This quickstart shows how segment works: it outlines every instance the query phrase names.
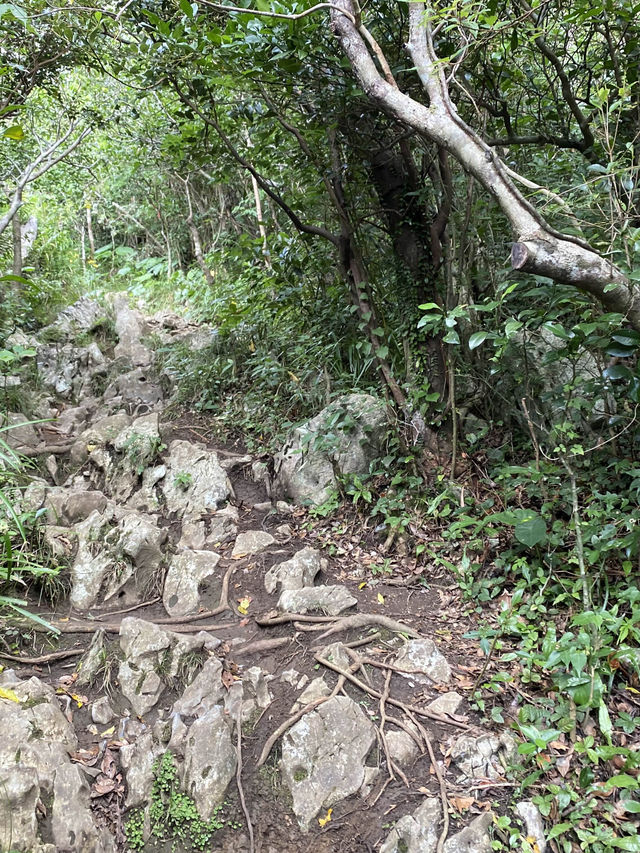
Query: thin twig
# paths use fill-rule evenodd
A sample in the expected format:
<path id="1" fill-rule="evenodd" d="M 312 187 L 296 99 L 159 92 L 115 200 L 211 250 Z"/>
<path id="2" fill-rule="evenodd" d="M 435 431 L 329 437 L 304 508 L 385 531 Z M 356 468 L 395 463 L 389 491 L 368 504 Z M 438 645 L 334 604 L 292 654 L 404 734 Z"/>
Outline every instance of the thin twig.
<path id="1" fill-rule="evenodd" d="M 431 741 L 429 735 L 426 730 L 416 718 L 411 715 L 414 723 L 420 732 L 426 746 L 436 776 L 438 780 L 443 813 L 443 828 L 437 843 L 436 853 L 443 853 L 445 842 L 447 838 L 449 827 L 449 807 L 446 786 L 440 767 L 437 762 Z"/>
<path id="2" fill-rule="evenodd" d="M 388 772 L 390 777 L 395 779 L 395 775 L 384 728 L 386 721 L 386 702 L 389 696 L 390 687 L 390 683 L 392 675 L 391 671 L 387 671 L 385 678 L 385 685 L 379 701 L 380 717 L 380 722 L 378 728 L 387 763 Z"/>
<path id="3" fill-rule="evenodd" d="M 161 600 L 160 595 L 154 598 L 140 603 L 124 609 L 108 612 L 103 615 L 99 615 L 95 617 L 97 621 L 106 617 L 128 613 L 154 604 Z"/>

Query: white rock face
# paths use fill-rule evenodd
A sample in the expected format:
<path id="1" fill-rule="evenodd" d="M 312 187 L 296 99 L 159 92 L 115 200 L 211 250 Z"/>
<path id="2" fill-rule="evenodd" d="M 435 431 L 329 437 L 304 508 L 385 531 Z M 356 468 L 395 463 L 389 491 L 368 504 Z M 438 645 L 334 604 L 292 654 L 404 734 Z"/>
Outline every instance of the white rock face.
<path id="1" fill-rule="evenodd" d="M 498 780 L 504 775 L 504 768 L 500 760 L 501 756 L 506 762 L 515 755 L 516 749 L 515 741 L 507 732 L 503 732 L 500 736 L 492 734 L 482 735 L 476 738 L 466 735 L 459 737 L 452 747 L 450 753 L 452 760 L 467 780 L 483 778 Z"/>
<path id="2" fill-rule="evenodd" d="M 270 534 L 261 530 L 249 530 L 238 535 L 232 553 L 232 558 L 238 559 L 245 556 L 251 556 L 261 552 L 276 542 L 275 538 Z"/>
<path id="3" fill-rule="evenodd" d="M 433 641 L 429 639 L 409 640 L 396 656 L 395 666 L 407 672 L 400 673 L 403 677 L 410 678 L 418 683 L 425 684 L 434 683 L 438 684 L 447 683 L 451 680 L 451 670 L 448 663 Z"/>
<path id="4" fill-rule="evenodd" d="M 212 816 L 214 808 L 224 800 L 225 792 L 236 771 L 236 751 L 232 741 L 233 724 L 220 705 L 215 705 L 192 724 L 185 740 L 184 757 L 184 788 L 187 794 L 193 798 L 199 813 L 205 821 Z"/>
<path id="5" fill-rule="evenodd" d="M 228 499 L 231 493 L 231 486 L 225 472 L 220 465 L 216 454 L 199 445 L 177 439 L 170 444 L 167 462 L 167 472 L 162 485 L 168 513 L 175 513 L 180 517 L 199 517 L 204 511 L 217 509 L 220 504 Z"/>
<path id="6" fill-rule="evenodd" d="M 426 798 L 412 815 L 406 815 L 397 822 L 380 849 L 380 853 L 435 853 L 440 832 L 439 827 L 442 811 L 440 801 L 434 798 Z"/>
<path id="7" fill-rule="evenodd" d="M 547 847 L 543 820 L 540 812 L 537 806 L 531 801 L 521 801 L 515 806 L 515 810 L 519 817 L 524 821 L 527 837 L 534 839 L 537 845 L 539 853 L 546 853 Z"/>
<path id="8" fill-rule="evenodd" d="M 316 549 L 307 547 L 299 551 L 288 560 L 274 566 L 266 573 L 264 581 L 266 591 L 271 594 L 275 592 L 278 587 L 282 590 L 290 590 L 313 586 L 314 581 L 319 571 L 326 570 L 327 564 L 326 559 L 322 558 L 320 552 Z"/>
<path id="9" fill-rule="evenodd" d="M 335 697 L 300 719 L 283 737 L 281 763 L 283 778 L 293 797 L 293 810 L 303 832 L 307 832 L 312 821 L 321 810 L 329 807 L 359 790 L 365 780 L 365 759 L 375 741 L 376 734 L 374 725 L 365 715 L 357 703 L 346 697 Z"/>
<path id="10" fill-rule="evenodd" d="M 278 609 L 284 612 L 288 612 L 304 614 L 310 611 L 319 611 L 331 616 L 337 615 L 357 604 L 357 599 L 351 595 L 345 586 L 339 585 L 307 587 L 301 589 L 283 591 L 278 602 Z"/>
<path id="11" fill-rule="evenodd" d="M 176 617 L 181 617 L 198 612 L 200 605 L 200 588 L 203 582 L 217 574 L 216 569 L 220 556 L 210 551 L 200 550 L 188 550 L 176 554 L 171 560 L 165 581 L 163 595 L 163 603 L 168 615 Z"/>
<path id="12" fill-rule="evenodd" d="M 115 313 L 115 327 L 119 341 L 114 350 L 115 358 L 123 358 L 135 366 L 147 366 L 151 361 L 151 353 L 148 348 L 141 343 L 141 337 L 144 331 L 144 322 L 140 314 L 129 307 L 127 296 L 119 293 L 113 300 L 113 306 Z"/>
<path id="13" fill-rule="evenodd" d="M 388 418 L 385 403 L 367 394 L 350 394 L 335 400 L 311 420 L 293 430 L 287 442 L 276 458 L 277 477 L 274 485 L 275 493 L 295 502 L 318 505 L 325 501 L 336 484 L 335 475 L 336 470 L 343 474 L 368 474 L 370 462 L 379 454 L 388 425 Z M 327 440 L 328 434 L 335 437 Z"/>

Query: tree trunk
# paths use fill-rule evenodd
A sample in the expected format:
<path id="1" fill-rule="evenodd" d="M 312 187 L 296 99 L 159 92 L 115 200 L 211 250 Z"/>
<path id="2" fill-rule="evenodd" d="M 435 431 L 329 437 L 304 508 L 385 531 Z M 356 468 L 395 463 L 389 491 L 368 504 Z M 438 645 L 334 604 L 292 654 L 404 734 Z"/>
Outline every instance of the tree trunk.
<path id="1" fill-rule="evenodd" d="M 93 260 L 95 253 L 95 245 L 94 234 L 92 224 L 92 213 L 90 203 L 86 203 L 86 218 L 87 234 L 89 245 L 89 260 Z"/>

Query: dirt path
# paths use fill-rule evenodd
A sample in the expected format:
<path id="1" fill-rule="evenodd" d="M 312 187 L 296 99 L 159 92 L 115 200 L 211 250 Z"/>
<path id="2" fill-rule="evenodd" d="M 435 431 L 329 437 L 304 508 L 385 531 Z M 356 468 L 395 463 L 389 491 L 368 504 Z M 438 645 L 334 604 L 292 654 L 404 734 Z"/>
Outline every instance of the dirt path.
<path id="1" fill-rule="evenodd" d="M 50 634 L 38 633 L 31 652 L 6 652 L 0 688 L 0 717 L 7 733 L 0 755 L 5 796 L 0 806 L 0 848 L 16 850 L 98 850 L 351 851 L 477 853 L 491 850 L 492 803 L 509 788 L 504 773 L 516 745 L 507 734 L 483 732 L 457 689 L 469 688 L 468 649 L 457 596 L 447 587 L 392 584 L 369 570 L 380 558 L 360 534 L 328 523 L 311 525 L 306 510 L 268 497 L 261 469 L 250 457 L 214 445 L 203 422 L 184 416 L 172 421 L 165 412 L 174 378 L 158 374 L 149 340 L 197 347 L 212 340 L 212 330 L 191 327 L 172 314 L 145 318 L 117 297 L 113 303 L 117 341 L 98 347 L 90 332 L 99 326 L 99 308 L 85 301 L 58 320 L 56 345 L 34 341 L 53 423 L 16 431 L 15 447 L 43 461 L 47 475 L 27 488 L 24 504 L 45 513 L 44 539 L 55 558 L 67 567 L 70 589 L 53 610 L 33 605 L 60 633 L 52 653 Z"/>

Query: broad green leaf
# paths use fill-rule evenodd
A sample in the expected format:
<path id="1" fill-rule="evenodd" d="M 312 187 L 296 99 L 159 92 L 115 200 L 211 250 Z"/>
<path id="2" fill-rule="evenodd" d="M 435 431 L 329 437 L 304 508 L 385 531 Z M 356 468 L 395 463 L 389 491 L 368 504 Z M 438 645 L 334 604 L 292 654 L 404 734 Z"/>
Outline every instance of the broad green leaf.
<path id="1" fill-rule="evenodd" d="M 547 538 L 547 531 L 545 521 L 537 514 L 528 519 L 518 522 L 514 529 L 514 534 L 517 540 L 526 546 L 532 548 L 545 542 Z"/>
<path id="2" fill-rule="evenodd" d="M 473 350 L 477 348 L 486 340 L 490 333 L 482 330 L 471 335 L 468 342 L 469 349 Z"/>
<path id="3" fill-rule="evenodd" d="M 13 125 L 6 129 L 2 132 L 2 136 L 10 139 L 16 141 L 20 141 L 24 138 L 25 134 L 23 129 L 21 125 Z"/>

